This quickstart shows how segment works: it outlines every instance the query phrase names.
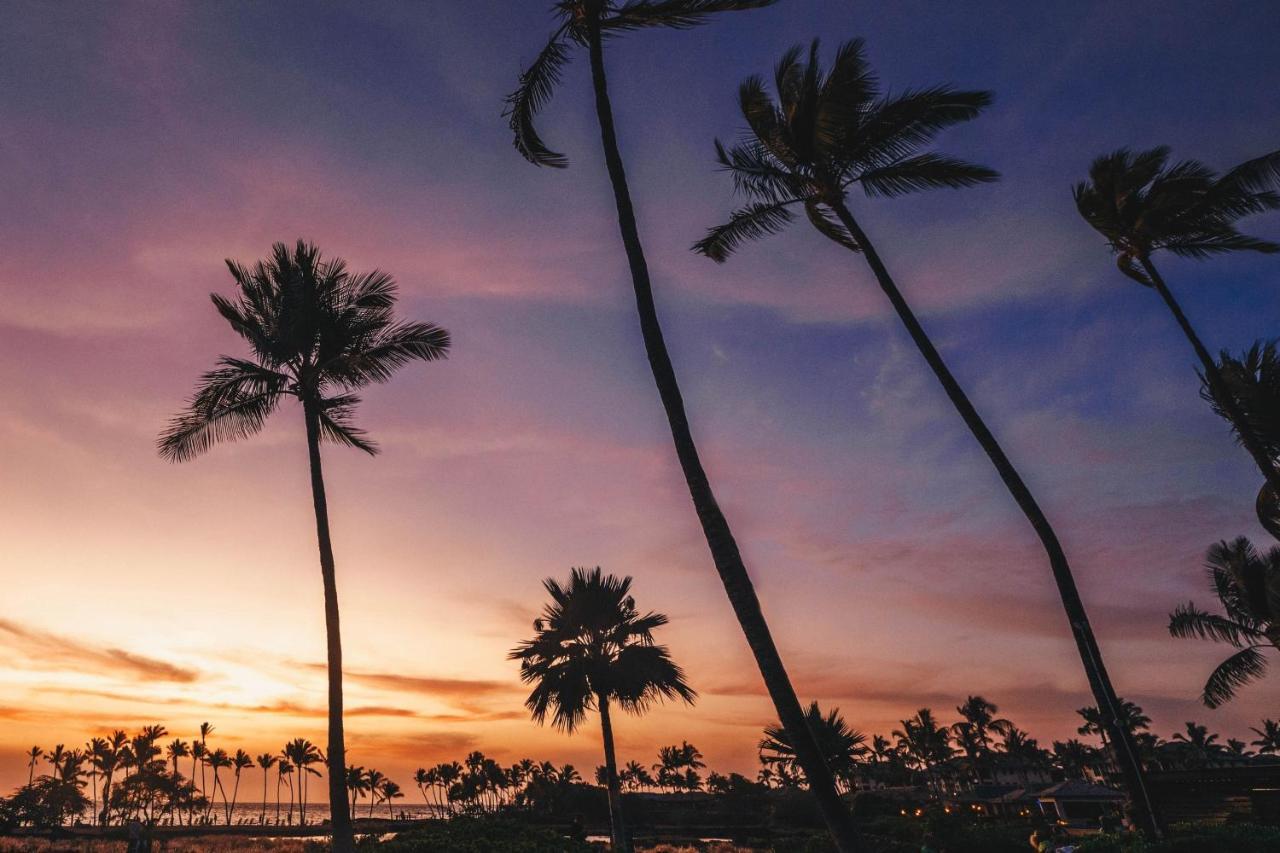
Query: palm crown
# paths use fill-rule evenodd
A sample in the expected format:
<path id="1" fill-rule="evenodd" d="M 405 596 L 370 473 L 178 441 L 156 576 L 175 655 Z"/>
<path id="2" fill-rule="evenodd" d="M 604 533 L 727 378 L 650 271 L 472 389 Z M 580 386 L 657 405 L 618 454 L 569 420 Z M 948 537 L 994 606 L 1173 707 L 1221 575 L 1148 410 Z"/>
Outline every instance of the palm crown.
<path id="1" fill-rule="evenodd" d="M 292 251 L 280 242 L 273 247 L 271 258 L 249 268 L 232 261 L 226 262 L 239 291 L 231 300 L 215 293 L 211 298 L 218 312 L 250 346 L 252 358 L 219 357 L 218 366 L 202 376 L 185 412 L 175 418 L 158 442 L 162 455 L 178 462 L 197 456 L 219 442 L 247 437 L 258 432 L 284 396 L 294 396 L 316 414 L 321 438 L 373 453 L 378 449 L 351 420 L 359 399 L 353 392 L 365 385 L 387 381 L 397 368 L 414 359 L 430 361 L 446 357 L 450 343 L 448 331 L 429 323 L 395 321 L 393 312 L 398 293 L 394 280 L 385 272 L 351 273 L 342 259 L 323 259 L 317 248 L 300 240 Z"/>
<path id="2" fill-rule="evenodd" d="M 535 686 L 526 702 L 534 718 L 542 723 L 550 712 L 554 726 L 571 732 L 579 726 L 600 695 L 633 713 L 643 712 L 655 701 L 678 698 L 692 704 L 697 693 L 687 685 L 682 669 L 672 660 L 666 648 L 655 644 L 652 632 L 669 621 L 660 613 L 639 614 L 630 593 L 631 578 L 603 574 L 599 567 L 592 569 L 574 568 L 567 586 L 549 578 L 543 583 L 552 600 L 534 625 L 535 636 L 512 651 L 509 658 L 521 661 L 521 679 Z"/>
<path id="3" fill-rule="evenodd" d="M 534 118 L 550 99 L 570 58 L 570 47 L 575 44 L 583 48 L 589 45 L 591 27 L 596 26 L 601 36 L 613 36 L 640 29 L 658 27 L 684 29 L 699 25 L 715 13 L 759 8 L 770 5 L 778 0 L 632 0 L 622 3 L 611 0 L 560 0 L 552 6 L 560 24 L 537 57 L 520 76 L 518 88 L 507 97 L 504 115 L 508 118 L 516 150 L 534 165 L 563 168 L 568 165 L 567 157 L 547 147 L 534 126 Z"/>
<path id="4" fill-rule="evenodd" d="M 818 40 L 811 44 L 806 62 L 798 44 L 786 53 L 775 68 L 774 80 L 778 100 L 774 103 L 761 76 L 750 76 L 739 88 L 739 105 L 749 128 L 740 142 L 728 148 L 716 140 L 718 162 L 733 175 L 736 190 L 750 202 L 732 213 L 729 223 L 713 228 L 693 249 L 721 262 L 743 242 L 777 232 L 793 220 L 792 206 L 802 205 L 812 224 L 824 235 L 854 250 L 859 248 L 853 237 L 831 214 L 831 203 L 842 201 L 849 186 L 859 183 L 866 195 L 891 197 L 933 188 L 959 188 L 996 180 L 999 175 L 991 169 L 933 152 L 921 152 L 944 128 L 976 118 L 992 99 L 990 92 L 960 90 L 945 86 L 908 90 L 896 96 L 882 95 L 865 57 L 861 38 L 841 44 L 829 73 L 824 71 L 818 60 Z"/>
<path id="5" fill-rule="evenodd" d="M 849 727 L 837 708 L 832 708 L 824 715 L 817 701 L 813 701 L 805 712 L 806 721 L 815 738 L 827 764 L 838 779 L 847 783 L 853 771 L 857 758 L 867 753 L 866 738 L 862 732 Z M 799 771 L 793 742 L 788 732 L 779 724 L 775 723 L 764 728 L 764 735 L 758 745 L 761 763 L 767 766 L 782 766 L 793 772 Z"/>
<path id="6" fill-rule="evenodd" d="M 1220 177 L 1204 165 L 1191 159 L 1169 165 L 1170 148 L 1162 146 L 1135 153 L 1123 148 L 1094 160 L 1087 180 L 1073 187 L 1077 208 L 1085 220 L 1106 238 L 1116 257 L 1118 268 L 1127 276 L 1149 287 L 1153 284 L 1144 264 L 1153 252 L 1163 249 L 1185 258 L 1204 259 L 1216 254 L 1244 250 L 1269 253 L 1280 252 L 1280 244 L 1242 234 L 1235 226 L 1237 220 L 1251 214 L 1280 209 L 1280 195 L 1269 188 L 1280 176 L 1280 150 L 1238 165 Z"/>
<path id="7" fill-rule="evenodd" d="M 1209 549 L 1206 562 L 1212 587 L 1225 611 L 1225 616 L 1203 610 L 1190 603 L 1177 607 L 1170 618 L 1169 631 L 1175 637 L 1196 637 L 1227 643 L 1239 650 L 1216 668 L 1206 681 L 1202 698 L 1207 707 L 1215 708 L 1234 697 L 1236 689 L 1263 675 L 1267 661 L 1260 650 L 1269 644 L 1280 647 L 1280 546 L 1261 553 L 1243 536 L 1231 542 L 1220 542 Z"/>

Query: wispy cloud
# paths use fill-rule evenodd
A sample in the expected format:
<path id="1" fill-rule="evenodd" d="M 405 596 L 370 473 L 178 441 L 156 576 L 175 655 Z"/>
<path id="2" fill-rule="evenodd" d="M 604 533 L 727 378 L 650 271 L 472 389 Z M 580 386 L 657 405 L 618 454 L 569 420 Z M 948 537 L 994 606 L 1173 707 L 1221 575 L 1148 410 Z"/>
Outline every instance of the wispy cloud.
<path id="1" fill-rule="evenodd" d="M 27 627 L 6 619 L 0 619 L 0 642 L 27 659 L 44 667 L 55 665 L 93 674 L 107 674 L 137 679 L 187 683 L 195 681 L 199 675 L 197 670 L 181 666 L 118 648 L 101 648 L 91 643 Z"/>

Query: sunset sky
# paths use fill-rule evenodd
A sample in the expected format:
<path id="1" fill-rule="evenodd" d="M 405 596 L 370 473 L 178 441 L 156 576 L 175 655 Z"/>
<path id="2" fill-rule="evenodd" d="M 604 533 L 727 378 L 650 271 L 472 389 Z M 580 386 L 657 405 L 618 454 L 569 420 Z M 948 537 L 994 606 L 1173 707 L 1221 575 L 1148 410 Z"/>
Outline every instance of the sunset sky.
<path id="1" fill-rule="evenodd" d="M 621 761 L 653 762 L 659 744 L 692 740 L 713 769 L 756 772 L 755 744 L 773 712 L 697 528 L 641 347 L 580 56 L 542 121 L 545 135 L 573 159 L 565 173 L 529 167 L 512 149 L 501 102 L 550 29 L 549 0 L 355 3 L 7 2 L 0 37 L 0 669 L 0 793 L 25 780 L 24 750 L 159 721 L 183 739 L 210 720 L 216 745 L 262 752 L 298 735 L 324 742 L 322 598 L 300 410 L 285 405 L 262 436 L 179 466 L 159 459 L 154 439 L 217 354 L 244 352 L 207 297 L 231 289 L 223 258 L 254 262 L 276 241 L 306 238 L 359 269 L 382 267 L 401 283 L 403 316 L 444 324 L 455 340 L 448 362 L 413 365 L 367 395 L 361 418 L 384 453 L 325 450 L 347 658 L 348 759 L 407 782 L 413 768 L 481 749 L 506 762 L 528 755 L 591 769 L 602 760 L 595 724 L 571 738 L 529 722 L 515 665 L 504 658 L 542 606 L 541 580 L 587 564 L 634 576 L 638 605 L 671 615 L 661 636 L 702 698 L 615 723 Z M 1075 708 L 1092 703 L 1043 555 L 1028 527 L 892 316 L 863 263 L 800 226 L 715 266 L 687 247 L 735 203 L 710 143 L 737 133 L 736 85 L 800 40 L 860 37 L 888 89 L 944 82 L 996 91 L 989 115 L 944 137 L 946 150 L 1001 170 L 1000 185 L 854 205 L 931 332 L 1059 528 L 1119 693 L 1145 707 L 1162 735 L 1193 719 L 1233 737 L 1277 711 L 1276 677 L 1210 713 L 1196 696 L 1225 647 L 1169 638 L 1166 615 L 1180 601 L 1214 605 L 1200 563 L 1211 542 L 1243 533 L 1267 542 L 1251 511 L 1260 475 L 1199 396 L 1191 351 L 1156 297 L 1118 274 L 1101 239 L 1076 216 L 1069 190 L 1095 154 L 1163 143 L 1220 169 L 1277 147 L 1280 133 L 1280 19 L 1272 2 L 891 3 L 789 0 L 690 32 L 644 32 L 610 44 L 611 90 L 664 322 L 703 454 L 801 698 L 839 706 L 854 728 L 883 734 L 923 705 L 950 721 L 967 693 L 981 693 L 1044 744 L 1075 734 Z M 1280 260 L 1245 256 L 1202 264 L 1166 259 L 1162 268 L 1210 347 L 1239 350 L 1278 331 Z M 1280 217 L 1244 223 L 1253 234 L 1280 239 Z"/>

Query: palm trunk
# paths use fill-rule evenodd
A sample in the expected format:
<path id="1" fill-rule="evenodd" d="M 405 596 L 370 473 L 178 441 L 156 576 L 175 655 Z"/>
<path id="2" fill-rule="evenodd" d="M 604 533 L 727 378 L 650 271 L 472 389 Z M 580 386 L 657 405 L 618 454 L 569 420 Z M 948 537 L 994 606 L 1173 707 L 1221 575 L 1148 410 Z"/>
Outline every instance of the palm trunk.
<path id="1" fill-rule="evenodd" d="M 631 853 L 631 844 L 622 806 L 621 791 L 617 773 L 615 749 L 608 699 L 605 695 L 598 695 L 598 702 L 603 738 L 612 840 L 610 850 L 622 853 Z"/>
<path id="2" fill-rule="evenodd" d="M 651 370 L 668 420 L 676 453 L 718 574 L 758 666 L 781 722 L 795 746 L 796 754 L 825 821 L 841 853 L 852 853 L 860 849 L 851 816 L 837 795 L 833 778 L 804 719 L 803 713 L 765 619 L 751 581 L 726 518 L 718 506 L 692 436 L 678 382 L 664 340 L 614 126 L 603 60 L 603 51 L 598 12 L 589 17 L 590 58 L 597 113 L 605 159 L 617 208 L 619 229 L 629 263 L 642 335 Z"/>
<path id="3" fill-rule="evenodd" d="M 1191 344 L 1204 369 L 1206 377 L 1215 396 L 1235 427 L 1242 443 L 1254 460 L 1273 492 L 1280 495 L 1280 474 L 1274 462 L 1267 454 L 1261 442 L 1239 408 L 1235 396 L 1222 376 L 1218 366 L 1199 338 L 1183 311 L 1150 259 L 1144 258 L 1140 261 L 1154 287 L 1170 310 L 1179 326 Z"/>
<path id="4" fill-rule="evenodd" d="M 1135 823 L 1143 832 L 1156 839 L 1163 835 L 1146 787 L 1143 769 L 1133 740 L 1119 723 L 1119 702 L 1111 684 L 1067 559 L 1053 529 L 1020 476 L 945 364 L 897 287 L 871 243 L 842 200 L 830 206 L 861 249 L 881 288 L 960 415 L 993 464 L 1006 487 L 1034 529 L 1044 548 L 1095 700 L 1115 744 L 1117 757 L 1128 792 Z"/>
<path id="5" fill-rule="evenodd" d="M 324 592 L 327 643 L 329 722 L 327 759 L 331 821 L 334 853 L 354 853 L 354 838 L 350 815 L 346 806 L 345 775 L 345 753 L 343 723 L 342 658 L 335 566 L 330 537 L 327 503 L 323 479 L 319 446 L 319 415 L 313 402 L 308 401 L 304 403 L 314 507 Z"/>
<path id="6" fill-rule="evenodd" d="M 231 798 L 231 802 L 227 809 L 227 824 L 231 825 L 236 802 L 238 798 L 238 788 L 240 780 L 240 772 L 235 773 L 235 779 L 233 787 L 233 793 Z M 225 790 L 224 792 L 224 805 L 225 803 Z"/>
<path id="7" fill-rule="evenodd" d="M 265 819 L 267 803 L 266 803 L 268 780 L 269 772 L 269 768 L 264 768 L 264 775 L 263 796 L 261 806 L 260 825 L 265 825 Z"/>

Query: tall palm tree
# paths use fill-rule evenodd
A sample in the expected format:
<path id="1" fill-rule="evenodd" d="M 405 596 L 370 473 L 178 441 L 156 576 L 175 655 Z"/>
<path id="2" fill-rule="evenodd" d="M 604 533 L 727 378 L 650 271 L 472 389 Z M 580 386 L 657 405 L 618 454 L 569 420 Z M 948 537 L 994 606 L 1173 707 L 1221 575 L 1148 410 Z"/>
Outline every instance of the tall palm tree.
<path id="1" fill-rule="evenodd" d="M 356 805 L 360 794 L 368 789 L 365 774 L 365 768 L 361 766 L 349 765 L 346 770 L 346 786 L 350 794 L 350 806 L 353 816 L 355 815 Z"/>
<path id="2" fill-rule="evenodd" d="M 40 759 L 44 754 L 44 750 L 38 746 L 33 746 L 25 753 L 28 759 L 29 777 L 28 785 L 30 786 L 34 780 L 34 769 Z"/>
<path id="3" fill-rule="evenodd" d="M 207 721 L 201 723 L 199 729 L 200 737 L 198 754 L 193 745 L 193 760 L 199 759 L 201 778 L 201 793 L 208 797 L 206 774 L 206 758 L 209 752 L 207 740 L 216 728 Z"/>
<path id="4" fill-rule="evenodd" d="M 51 770 L 51 776 L 56 779 L 60 778 L 60 773 L 65 754 L 65 744 L 56 744 L 53 750 L 45 756 L 46 762 L 50 764 Z"/>
<path id="5" fill-rule="evenodd" d="M 280 801 L 280 789 L 282 781 L 288 785 L 290 792 L 290 800 L 288 816 L 288 823 L 292 825 L 293 801 L 293 795 L 292 774 L 294 769 L 292 763 L 283 755 L 277 759 L 277 797 L 276 824 L 279 825 L 281 808 Z"/>
<path id="6" fill-rule="evenodd" d="M 812 701 L 806 712 L 807 725 L 818 743 L 826 763 L 844 792 L 851 791 L 858 760 L 868 752 L 865 734 L 849 726 L 837 708 L 832 708 L 824 715 L 817 701 Z M 799 771 L 794 746 L 786 729 L 776 723 L 764 728 L 764 735 L 758 744 L 759 759 L 762 765 L 775 768 L 781 766 L 793 772 Z"/>
<path id="7" fill-rule="evenodd" d="M 384 779 L 381 784 L 379 790 L 379 794 L 382 800 L 388 807 L 388 811 L 389 819 L 394 820 L 394 814 L 392 801 L 395 799 L 403 798 L 404 794 L 399 784 L 389 779 Z"/>
<path id="8" fill-rule="evenodd" d="M 1267 662 L 1262 650 L 1269 646 L 1280 650 L 1280 545 L 1261 554 L 1246 537 L 1240 537 L 1230 543 L 1223 541 L 1211 546 L 1206 555 L 1206 565 L 1212 588 L 1225 611 L 1225 616 L 1200 609 L 1193 603 L 1178 606 L 1170 617 L 1169 631 L 1174 637 L 1207 639 L 1228 644 L 1239 650 L 1220 664 L 1207 679 L 1200 698 L 1207 707 L 1215 708 L 1233 698 L 1237 689 L 1265 675 Z"/>
<path id="9" fill-rule="evenodd" d="M 1258 747 L 1259 752 L 1265 754 L 1273 754 L 1280 753 L 1280 722 L 1273 719 L 1264 719 L 1261 724 L 1262 728 L 1250 728 L 1254 733 L 1258 735 L 1259 739 L 1252 741 L 1251 745 Z"/>
<path id="10" fill-rule="evenodd" d="M 794 219 L 793 207 L 800 206 L 818 233 L 864 258 L 906 330 L 1043 545 L 1095 700 L 1113 718 L 1117 702 L 1071 570 L 1057 535 L 1022 478 L 938 352 L 848 204 L 848 191 L 856 184 L 870 197 L 893 197 L 921 190 L 966 187 L 997 180 L 998 174 L 988 168 L 922 149 L 947 127 L 975 119 L 991 101 L 990 93 L 939 86 L 882 97 L 859 39 L 841 45 L 829 74 L 820 67 L 817 41 L 812 42 L 806 62 L 799 45 L 786 53 L 774 71 L 779 103 L 772 101 L 762 77 L 750 77 L 740 86 L 739 103 L 749 129 L 747 139 L 729 149 L 716 142 L 719 159 L 750 203 L 732 214 L 727 224 L 713 228 L 693 249 L 722 262 L 742 243 L 779 231 Z M 1116 738 L 1137 824 L 1153 835 L 1159 832 L 1147 794 L 1140 760 L 1132 743 L 1121 735 Z"/>
<path id="11" fill-rule="evenodd" d="M 269 772 L 272 767 L 280 760 L 272 753 L 264 753 L 257 756 L 256 760 L 257 766 L 263 771 L 263 791 L 261 807 L 260 825 L 265 825 L 266 810 L 267 804 L 267 791 Z"/>
<path id="12" fill-rule="evenodd" d="M 92 788 L 91 789 L 91 809 L 96 822 L 97 817 L 98 779 L 101 768 L 101 757 L 107 746 L 107 740 L 101 737 L 92 737 L 85 746 L 86 757 L 89 763 Z"/>
<path id="13" fill-rule="evenodd" d="M 219 443 L 257 434 L 283 398 L 291 396 L 300 402 L 305 425 L 324 594 L 328 668 L 329 732 L 327 759 L 334 851 L 354 852 L 354 838 L 346 805 L 342 696 L 341 643 L 335 569 L 320 451 L 321 441 L 330 441 L 375 454 L 378 449 L 351 420 L 359 403 L 356 389 L 389 380 L 396 369 L 413 360 L 432 361 L 446 357 L 450 343 L 448 332 L 430 323 L 397 322 L 393 313 L 397 296 L 395 281 L 384 272 L 351 273 L 341 259 L 324 260 L 317 248 L 300 240 L 292 251 L 282 243 L 274 245 L 271 258 L 251 268 L 227 261 L 238 292 L 233 300 L 214 293 L 213 304 L 235 332 L 249 343 L 251 358 L 221 356 L 217 367 L 202 377 L 186 411 L 177 417 L 159 440 L 160 454 L 176 462 L 191 459 Z"/>
<path id="14" fill-rule="evenodd" d="M 719 577 L 753 655 L 780 720 L 797 746 L 799 760 L 838 848 L 845 853 L 859 849 L 851 817 L 839 799 L 830 770 L 822 765 L 820 748 L 804 727 L 804 714 L 761 609 L 760 603 L 728 522 L 718 503 L 698 452 L 677 377 L 663 334 L 617 136 L 604 61 L 604 41 L 635 30 L 654 28 L 689 28 L 703 23 L 718 13 L 754 9 L 772 5 L 776 0 L 557 0 L 552 7 L 559 23 L 546 45 L 521 75 L 518 88 L 508 97 L 506 112 L 518 152 L 535 165 L 564 168 L 568 158 L 548 147 L 534 127 L 534 118 L 555 91 L 574 46 L 587 49 L 603 151 L 615 201 L 621 240 L 627 257 L 645 351 L 671 433 L 678 460 Z"/>
<path id="15" fill-rule="evenodd" d="M 227 799 L 225 788 L 221 783 L 219 776 L 219 770 L 231 767 L 233 763 L 231 758 L 224 749 L 219 748 L 209 752 L 206 757 L 206 762 L 212 772 L 213 785 L 212 792 L 206 812 L 206 817 L 211 813 L 214 807 L 218 791 L 221 790 L 227 817 L 227 823 L 230 824 L 230 811 L 227 805 Z"/>
<path id="16" fill-rule="evenodd" d="M 941 726 L 929 708 L 921 708 L 913 717 L 901 721 L 901 728 L 891 732 L 898 740 L 899 751 L 924 773 L 931 785 L 934 781 L 934 767 L 951 756 L 953 752 L 947 728 Z"/>
<path id="17" fill-rule="evenodd" d="M 508 657 L 521 663 L 520 677 L 534 688 L 525 703 L 536 721 L 543 724 L 550 713 L 553 726 L 572 734 L 592 710 L 599 711 L 604 744 L 613 849 L 629 853 L 631 846 L 623 814 L 612 725 L 611 706 L 639 715 L 658 701 L 678 698 L 691 705 L 697 696 L 665 647 L 654 644 L 653 631 L 668 623 L 664 613 L 638 613 L 631 592 L 632 578 L 606 575 L 599 569 L 574 568 L 566 585 L 548 577 L 543 584 L 551 599 L 534 625 L 534 637 L 518 645 Z"/>
<path id="18" fill-rule="evenodd" d="M 1164 249 L 1180 257 L 1201 260 L 1236 251 L 1280 252 L 1280 244 L 1240 233 L 1235 223 L 1245 216 L 1280 209 L 1280 194 L 1273 189 L 1280 181 L 1280 149 L 1241 164 L 1220 176 L 1194 159 L 1168 164 L 1170 148 L 1162 146 L 1136 153 L 1123 148 L 1097 158 L 1090 167 L 1089 180 L 1074 186 L 1075 201 L 1082 217 L 1106 239 L 1123 274 L 1158 293 L 1193 347 L 1213 396 L 1235 427 L 1240 441 L 1253 458 L 1267 483 L 1258 499 L 1259 517 L 1266 519 L 1265 507 L 1280 500 L 1280 468 L 1239 408 L 1214 361 L 1152 261 L 1152 254 Z"/>

